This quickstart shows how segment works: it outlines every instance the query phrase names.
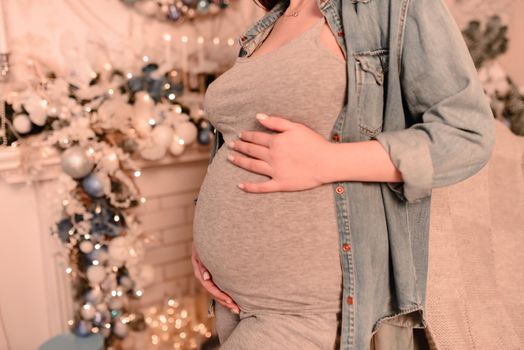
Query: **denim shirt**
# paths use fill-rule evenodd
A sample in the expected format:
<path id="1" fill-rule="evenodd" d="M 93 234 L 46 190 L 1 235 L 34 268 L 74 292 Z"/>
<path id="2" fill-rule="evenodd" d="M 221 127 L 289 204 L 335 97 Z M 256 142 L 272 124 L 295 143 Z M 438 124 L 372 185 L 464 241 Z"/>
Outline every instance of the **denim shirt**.
<path id="1" fill-rule="evenodd" d="M 425 310 L 428 263 L 428 238 L 432 189 L 455 184 L 473 175 L 486 165 L 494 147 L 495 130 L 494 119 L 488 100 L 480 84 L 475 67 L 459 28 L 442 0 L 316 0 L 347 60 L 347 103 L 333 125 L 330 142 L 354 142 L 376 140 L 382 145 L 402 175 L 403 182 L 376 182 L 344 181 L 332 183 L 337 213 L 340 259 L 343 270 L 343 288 L 341 330 L 339 350 L 368 350 L 372 336 L 383 322 L 419 328 L 428 328 Z M 289 5 L 289 0 L 282 0 L 239 37 L 240 57 L 251 55 L 267 36 L 274 23 Z M 223 141 L 220 130 L 216 130 L 209 165 Z M 214 310 L 214 298 L 207 310 L 211 316 Z M 415 318 L 402 318 L 409 314 Z"/>

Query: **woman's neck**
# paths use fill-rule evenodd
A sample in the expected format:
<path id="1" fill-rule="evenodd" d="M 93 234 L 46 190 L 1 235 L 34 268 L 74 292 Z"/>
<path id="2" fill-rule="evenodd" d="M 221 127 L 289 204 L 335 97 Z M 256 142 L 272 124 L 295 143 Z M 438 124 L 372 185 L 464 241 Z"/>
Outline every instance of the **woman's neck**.
<path id="1" fill-rule="evenodd" d="M 290 0 L 290 3 L 286 11 L 294 11 L 298 9 L 302 9 L 300 11 L 300 15 L 309 15 L 313 14 L 318 11 L 318 9 L 317 0 Z"/>

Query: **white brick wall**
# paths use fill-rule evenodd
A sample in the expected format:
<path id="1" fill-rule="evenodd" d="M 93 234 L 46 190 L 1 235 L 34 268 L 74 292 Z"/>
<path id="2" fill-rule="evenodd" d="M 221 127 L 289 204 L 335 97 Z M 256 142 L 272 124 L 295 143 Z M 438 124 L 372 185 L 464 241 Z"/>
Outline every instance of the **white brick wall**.
<path id="1" fill-rule="evenodd" d="M 141 168 L 142 175 L 136 180 L 142 195 L 146 198 L 146 202 L 133 210 L 142 224 L 142 229 L 153 237 L 153 241 L 147 245 L 144 263 L 151 264 L 155 270 L 155 280 L 153 284 L 145 289 L 139 306 L 148 306 L 161 302 L 166 295 L 186 295 L 199 290 L 200 286 L 194 277 L 191 261 L 192 223 L 194 212 L 194 200 L 198 193 L 206 172 L 208 161 L 209 149 L 203 149 L 201 145 L 201 158 L 193 161 L 171 163 L 159 166 Z"/>

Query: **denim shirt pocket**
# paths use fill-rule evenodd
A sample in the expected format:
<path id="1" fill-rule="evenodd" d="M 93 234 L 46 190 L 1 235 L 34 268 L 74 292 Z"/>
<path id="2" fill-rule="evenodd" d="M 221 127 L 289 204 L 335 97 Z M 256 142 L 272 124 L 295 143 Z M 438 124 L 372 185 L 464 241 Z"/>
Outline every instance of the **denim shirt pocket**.
<path id="1" fill-rule="evenodd" d="M 386 80 L 387 75 L 389 51 L 386 49 L 376 49 L 378 50 L 354 52 L 355 64 L 355 69 L 357 104 L 356 112 L 358 116 L 359 129 L 361 133 L 369 137 L 376 136 L 382 129 L 384 116 Z"/>

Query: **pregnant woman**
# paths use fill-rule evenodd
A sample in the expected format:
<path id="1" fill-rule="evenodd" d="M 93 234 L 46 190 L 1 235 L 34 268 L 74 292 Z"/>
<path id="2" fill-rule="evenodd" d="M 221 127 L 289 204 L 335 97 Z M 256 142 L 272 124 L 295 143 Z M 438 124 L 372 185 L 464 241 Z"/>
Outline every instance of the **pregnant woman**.
<path id="1" fill-rule="evenodd" d="M 199 194 L 194 221 L 194 241 L 199 258 L 213 277 L 214 283 L 221 289 L 228 292 L 240 309 L 239 325 L 224 324 L 225 310 L 217 310 L 217 326 L 226 349 L 334 349 L 337 331 L 337 314 L 340 309 L 342 278 L 338 249 L 338 237 L 333 192 L 329 184 L 320 184 L 320 168 L 317 174 L 310 174 L 312 188 L 304 191 L 257 193 L 246 192 L 238 187 L 238 183 L 266 181 L 268 176 L 247 171 L 227 159 L 229 153 L 225 147 L 219 150 L 211 164 Z M 293 116 L 293 122 L 305 124 L 326 141 L 329 137 L 331 129 L 345 102 L 346 66 L 343 54 L 336 47 L 336 40 L 326 37 L 330 31 L 315 1 L 305 0 L 298 9 L 303 22 L 286 22 L 287 13 L 278 21 L 271 37 L 260 50 L 248 57 L 239 57 L 235 66 L 210 85 L 206 93 L 204 106 L 213 125 L 223 131 L 225 142 L 235 141 L 239 132 L 248 130 L 269 131 L 255 117 L 258 111 L 268 111 L 271 115 Z M 260 145 L 255 151 L 262 159 L 269 156 Z M 291 25 L 306 26 L 297 36 Z M 276 33 L 294 36 L 289 39 L 272 36 Z M 232 329 L 225 328 L 236 326 L 232 336 L 227 335 Z M 274 42 L 287 41 L 283 46 Z M 266 142 L 270 142 L 268 133 Z"/>
<path id="2" fill-rule="evenodd" d="M 358 55 L 358 69 L 348 71 L 348 49 L 340 39 L 339 17 L 343 12 L 330 1 L 318 0 L 262 1 L 269 13 L 246 33 L 255 34 L 243 47 L 234 65 L 208 87 L 203 104 L 210 120 L 227 146 L 215 150 L 199 193 L 194 216 L 193 266 L 200 281 L 214 295 L 217 333 L 223 350 L 301 349 L 394 350 L 428 349 L 431 343 L 423 334 L 413 332 L 427 327 L 422 315 L 423 300 L 420 292 L 403 282 L 418 278 L 419 287 L 424 288 L 426 229 L 423 224 L 429 209 L 427 205 L 413 215 L 418 221 L 410 223 L 403 213 L 406 207 L 388 188 L 388 204 L 384 202 L 377 182 L 418 185 L 413 175 L 426 175 L 444 169 L 451 172 L 465 166 L 465 153 L 451 152 L 448 158 L 458 162 L 445 165 L 440 153 L 434 153 L 434 169 L 419 170 L 406 160 L 396 161 L 397 154 L 385 147 L 386 140 L 364 139 L 353 148 L 339 148 L 340 135 L 333 133 L 334 127 L 343 127 L 340 116 L 356 107 L 361 114 L 370 111 L 382 117 L 383 100 L 373 99 L 373 87 L 383 90 L 385 67 L 383 50 Z M 465 103 L 480 103 L 470 109 L 469 122 L 477 123 L 477 134 L 488 140 L 491 114 L 478 85 L 473 85 L 472 94 L 451 107 L 462 108 Z M 356 215 L 346 222 L 343 181 L 376 182 L 366 195 L 348 199 Z M 491 144 L 484 143 L 469 154 L 475 165 L 445 179 L 448 185 L 476 172 L 487 160 Z M 409 187 L 396 189 L 411 204 L 430 197 Z M 367 222 L 368 232 L 356 229 L 353 248 L 346 241 L 351 220 Z M 421 252 L 413 253 L 402 245 L 410 239 L 410 226 L 416 230 L 412 235 L 421 242 Z M 428 166 L 427 154 L 405 149 L 421 167 Z M 413 134 L 405 137 L 413 148 L 428 149 Z M 340 6 L 355 9 L 360 1 L 342 0 Z M 443 130 L 438 135 L 453 143 L 452 132 Z M 371 22 L 363 22 L 369 32 L 380 33 Z M 347 255 L 358 248 L 354 268 Z M 412 257 L 420 275 L 405 263 Z M 386 213 L 383 208 L 394 204 L 399 211 Z M 456 147 L 477 142 L 461 138 Z M 389 229 L 402 231 L 400 241 Z M 372 129 L 362 121 L 363 135 Z M 356 87 L 356 98 L 348 91 L 349 86 Z M 364 1 L 357 6 L 380 6 Z M 470 79 L 475 72 L 462 68 Z M 420 98 L 418 108 L 430 101 Z M 450 69 L 446 78 L 451 80 L 454 74 Z M 465 125 L 449 130 L 464 131 Z M 405 308 L 404 300 L 415 301 Z M 371 0 L 376 3 L 389 4 L 384 0 Z M 354 308 L 355 299 L 363 306 Z M 341 326 L 348 327 L 341 335 Z"/>

